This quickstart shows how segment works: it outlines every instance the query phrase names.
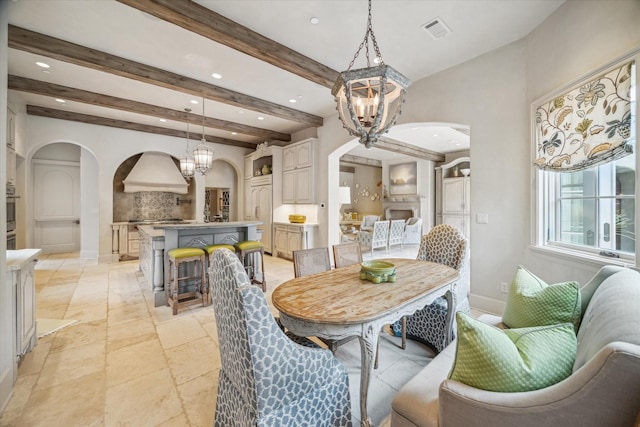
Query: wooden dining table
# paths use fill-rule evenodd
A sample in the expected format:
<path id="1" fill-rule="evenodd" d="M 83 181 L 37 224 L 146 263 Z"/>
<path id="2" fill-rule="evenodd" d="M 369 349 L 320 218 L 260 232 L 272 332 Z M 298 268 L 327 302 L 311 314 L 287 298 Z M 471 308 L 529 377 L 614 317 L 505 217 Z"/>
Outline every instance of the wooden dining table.
<path id="1" fill-rule="evenodd" d="M 418 260 L 393 258 L 380 260 L 392 263 L 396 266 L 396 281 L 376 284 L 360 278 L 360 263 L 344 267 L 293 279 L 278 286 L 273 293 L 272 300 L 275 307 L 279 311 L 282 324 L 293 333 L 300 336 L 314 336 L 331 340 L 338 340 L 353 336 L 359 337 L 361 351 L 360 410 L 362 427 L 372 427 L 372 423 L 367 414 L 367 396 L 379 334 L 383 326 L 394 322 L 426 306 L 441 296 L 445 296 L 449 307 L 455 307 L 455 287 L 459 276 L 457 270 L 441 264 Z M 452 337 L 453 310 L 449 310 L 444 339 L 447 345 Z"/>

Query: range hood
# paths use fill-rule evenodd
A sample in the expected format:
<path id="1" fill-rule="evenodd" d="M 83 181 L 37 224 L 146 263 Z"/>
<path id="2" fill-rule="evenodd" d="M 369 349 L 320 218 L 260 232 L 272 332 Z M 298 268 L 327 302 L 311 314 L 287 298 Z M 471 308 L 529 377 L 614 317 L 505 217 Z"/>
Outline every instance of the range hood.
<path id="1" fill-rule="evenodd" d="M 157 152 L 144 152 L 128 175 L 123 181 L 125 193 L 131 193 L 148 191 L 159 192 L 169 192 L 181 194 L 186 194 L 188 191 L 188 185 L 179 170 L 170 156 L 166 154 Z"/>

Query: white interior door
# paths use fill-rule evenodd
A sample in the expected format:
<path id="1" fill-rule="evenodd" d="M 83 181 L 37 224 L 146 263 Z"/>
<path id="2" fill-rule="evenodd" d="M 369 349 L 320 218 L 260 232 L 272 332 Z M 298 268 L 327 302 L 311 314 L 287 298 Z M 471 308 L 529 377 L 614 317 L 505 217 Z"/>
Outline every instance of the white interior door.
<path id="1" fill-rule="evenodd" d="M 80 250 L 80 168 L 78 163 L 72 162 L 42 161 L 34 161 L 34 230 L 35 246 L 42 249 L 44 253 L 74 252 Z"/>

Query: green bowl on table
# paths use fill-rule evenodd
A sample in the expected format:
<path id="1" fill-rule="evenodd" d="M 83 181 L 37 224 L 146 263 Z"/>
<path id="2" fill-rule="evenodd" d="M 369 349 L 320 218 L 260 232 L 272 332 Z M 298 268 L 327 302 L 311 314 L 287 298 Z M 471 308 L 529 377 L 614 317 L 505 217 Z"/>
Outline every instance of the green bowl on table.
<path id="1" fill-rule="evenodd" d="M 389 262 L 377 260 L 373 260 L 371 261 L 366 261 L 361 263 L 360 278 L 363 280 L 367 280 L 377 284 L 377 283 L 388 282 L 395 282 L 396 278 L 396 269 L 395 265 Z"/>

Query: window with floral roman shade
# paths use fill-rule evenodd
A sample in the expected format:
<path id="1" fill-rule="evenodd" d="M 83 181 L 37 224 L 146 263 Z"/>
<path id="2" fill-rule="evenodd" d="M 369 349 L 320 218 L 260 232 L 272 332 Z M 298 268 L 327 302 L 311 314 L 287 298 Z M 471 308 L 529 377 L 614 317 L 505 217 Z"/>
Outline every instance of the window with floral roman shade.
<path id="1" fill-rule="evenodd" d="M 556 97 L 536 108 L 535 113 L 535 130 L 537 150 L 535 163 L 540 169 L 564 172 L 578 171 L 609 162 L 631 154 L 633 150 L 629 142 L 631 134 L 631 85 L 634 78 L 634 60 L 617 68 L 581 84 L 564 94 Z"/>

